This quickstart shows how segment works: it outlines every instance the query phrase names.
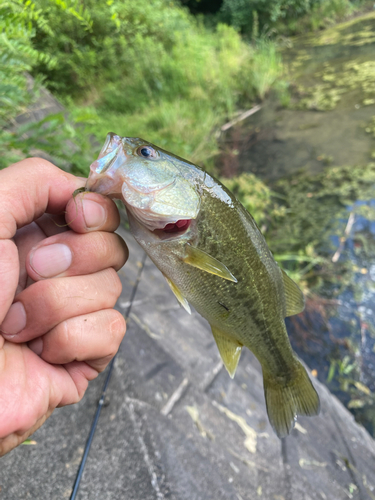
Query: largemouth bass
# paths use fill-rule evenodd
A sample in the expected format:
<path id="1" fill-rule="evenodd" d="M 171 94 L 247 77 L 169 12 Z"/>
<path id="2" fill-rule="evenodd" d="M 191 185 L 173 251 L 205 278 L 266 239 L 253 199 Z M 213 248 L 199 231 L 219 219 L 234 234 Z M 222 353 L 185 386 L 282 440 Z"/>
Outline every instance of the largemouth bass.
<path id="1" fill-rule="evenodd" d="M 299 288 L 276 263 L 255 221 L 234 196 L 219 182 L 199 167 L 139 138 L 123 138 L 110 133 L 98 158 L 92 165 L 85 189 L 123 200 L 126 208 L 132 234 L 163 274 L 180 304 L 190 313 L 190 303 L 209 323 L 221 357 L 230 377 L 234 376 L 243 346 L 249 348 L 261 363 L 268 416 L 273 429 L 280 438 L 288 435 L 293 427 L 298 415 L 317 415 L 319 411 L 319 398 L 304 368 L 293 351 L 287 335 L 284 318 L 301 312 L 304 308 L 304 298 Z"/>

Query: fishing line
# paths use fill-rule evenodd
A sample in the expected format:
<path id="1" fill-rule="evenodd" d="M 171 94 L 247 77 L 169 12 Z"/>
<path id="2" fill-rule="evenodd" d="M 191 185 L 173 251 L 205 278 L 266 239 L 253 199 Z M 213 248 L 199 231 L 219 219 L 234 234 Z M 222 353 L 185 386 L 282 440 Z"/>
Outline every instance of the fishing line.
<path id="1" fill-rule="evenodd" d="M 74 484 L 72 493 L 69 500 L 75 500 L 77 495 L 80 483 L 84 470 L 88 456 L 94 436 L 99 419 L 100 414 L 105 400 L 106 393 L 112 374 L 115 360 L 117 355 L 115 355 L 109 365 L 108 371 L 103 386 L 100 398 L 98 402 L 96 412 L 92 423 L 87 441 Z M 129 317 L 134 300 L 142 274 L 145 263 L 147 257 L 146 253 L 144 253 L 134 286 L 133 287 L 128 308 L 125 315 L 125 321 Z"/>

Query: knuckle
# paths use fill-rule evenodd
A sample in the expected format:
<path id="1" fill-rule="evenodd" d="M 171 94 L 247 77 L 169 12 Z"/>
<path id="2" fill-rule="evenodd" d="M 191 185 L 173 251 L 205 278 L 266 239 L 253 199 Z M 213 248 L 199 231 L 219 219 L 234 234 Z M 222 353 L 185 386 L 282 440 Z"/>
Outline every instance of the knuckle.
<path id="1" fill-rule="evenodd" d="M 21 160 L 20 164 L 24 163 L 27 164 L 27 165 L 29 169 L 29 163 L 31 162 L 36 166 L 44 170 L 58 169 L 57 168 L 54 164 L 53 164 L 47 160 L 40 157 L 32 157 L 25 160 Z"/>
<path id="2" fill-rule="evenodd" d="M 80 386 L 77 388 L 77 392 L 76 396 L 73 401 L 73 404 L 79 403 L 83 398 L 85 394 L 87 387 L 88 383 L 85 388 L 85 386 Z"/>
<path id="3" fill-rule="evenodd" d="M 71 327 L 71 322 L 65 321 L 61 322 L 56 329 L 56 334 L 57 332 L 55 343 L 55 349 L 65 350 L 68 345 L 72 350 L 75 350 L 75 345 L 77 342 L 77 336 L 73 334 Z"/>

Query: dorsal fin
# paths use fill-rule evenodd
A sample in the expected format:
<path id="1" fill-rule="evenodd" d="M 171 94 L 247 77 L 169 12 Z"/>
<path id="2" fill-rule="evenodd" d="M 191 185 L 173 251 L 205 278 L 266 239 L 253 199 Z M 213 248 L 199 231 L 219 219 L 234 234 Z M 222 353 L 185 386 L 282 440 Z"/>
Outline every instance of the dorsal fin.
<path id="1" fill-rule="evenodd" d="M 283 280 L 284 289 L 286 306 L 286 311 L 285 315 L 286 317 L 294 315 L 299 313 L 303 311 L 305 306 L 304 296 L 302 292 L 294 281 L 281 269 Z"/>

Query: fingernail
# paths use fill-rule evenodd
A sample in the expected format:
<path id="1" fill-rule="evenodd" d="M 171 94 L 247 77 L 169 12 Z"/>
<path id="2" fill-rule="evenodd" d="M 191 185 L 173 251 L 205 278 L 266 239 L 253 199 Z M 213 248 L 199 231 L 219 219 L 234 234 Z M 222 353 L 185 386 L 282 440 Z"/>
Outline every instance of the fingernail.
<path id="1" fill-rule="evenodd" d="M 28 342 L 28 346 L 33 352 L 39 356 L 42 353 L 43 349 L 43 341 L 41 337 L 31 340 L 33 341 Z"/>
<path id="2" fill-rule="evenodd" d="M 87 228 L 95 228 L 100 226 L 104 224 L 106 219 L 106 213 L 104 208 L 98 203 L 91 200 L 83 199 L 82 203 L 83 205 L 83 213 Z"/>
<path id="3" fill-rule="evenodd" d="M 36 249 L 31 255 L 30 260 L 30 264 L 34 271 L 42 277 L 47 278 L 55 276 L 60 274 L 67 270 L 70 266 L 72 261 L 72 254 L 70 248 L 64 244 L 53 244 L 51 245 L 43 246 Z"/>
<path id="4" fill-rule="evenodd" d="M 15 302 L 10 308 L 4 320 L 0 326 L 0 331 L 6 335 L 16 335 L 24 329 L 26 325 L 26 313 L 23 304 L 20 302 Z"/>

